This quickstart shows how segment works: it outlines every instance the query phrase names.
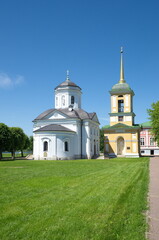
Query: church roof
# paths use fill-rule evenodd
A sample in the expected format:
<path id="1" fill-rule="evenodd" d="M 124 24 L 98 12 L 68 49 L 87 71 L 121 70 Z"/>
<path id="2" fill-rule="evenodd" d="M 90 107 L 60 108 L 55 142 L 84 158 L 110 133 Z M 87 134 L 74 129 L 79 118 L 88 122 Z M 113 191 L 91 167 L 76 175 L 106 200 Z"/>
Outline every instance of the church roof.
<path id="1" fill-rule="evenodd" d="M 46 126 L 45 126 L 39 129 L 34 131 L 34 132 L 38 132 L 53 131 L 59 131 L 62 132 L 60 131 L 65 132 L 75 132 L 63 126 L 55 124 L 51 124 Z"/>
<path id="2" fill-rule="evenodd" d="M 122 94 L 126 93 L 130 93 L 134 95 L 134 93 L 132 89 L 130 88 L 129 84 L 125 83 L 127 82 L 122 83 L 118 82 L 120 83 L 115 84 L 112 88 L 110 92 L 112 94 L 120 94 L 124 93 Z"/>
<path id="3" fill-rule="evenodd" d="M 88 113 L 82 109 L 72 109 L 70 112 L 69 108 L 66 108 L 62 109 L 50 109 L 45 111 L 35 118 L 33 121 L 46 119 L 47 115 L 48 115 L 56 111 L 60 112 L 66 115 L 68 116 L 66 117 L 73 118 L 83 120 L 88 119 L 92 120 L 93 118 L 96 114 L 95 112 L 91 113 Z M 98 119 L 97 122 L 99 123 Z"/>
<path id="4" fill-rule="evenodd" d="M 139 125 L 142 127 L 145 128 L 151 128 L 152 126 L 152 122 L 150 121 L 146 121 L 148 122 L 145 122 Z"/>
<path id="5" fill-rule="evenodd" d="M 140 128 L 139 124 L 134 124 L 133 126 L 125 125 L 127 124 L 118 123 L 116 124 L 111 126 L 107 125 L 108 126 L 103 127 L 103 129 L 111 129 L 109 130 L 114 129 L 112 130 L 117 129 L 140 129 Z"/>
<path id="6" fill-rule="evenodd" d="M 65 81 L 63 82 L 56 87 L 55 90 L 58 88 L 66 87 L 69 86 L 79 88 L 80 90 L 82 89 L 73 82 L 71 81 Z"/>
<path id="7" fill-rule="evenodd" d="M 79 88 L 81 91 L 81 88 L 73 82 L 71 81 L 70 80 L 69 75 L 69 71 L 67 71 L 67 77 L 65 81 L 60 84 L 56 87 L 55 86 L 55 90 L 58 88 L 68 87 L 67 86 Z"/>

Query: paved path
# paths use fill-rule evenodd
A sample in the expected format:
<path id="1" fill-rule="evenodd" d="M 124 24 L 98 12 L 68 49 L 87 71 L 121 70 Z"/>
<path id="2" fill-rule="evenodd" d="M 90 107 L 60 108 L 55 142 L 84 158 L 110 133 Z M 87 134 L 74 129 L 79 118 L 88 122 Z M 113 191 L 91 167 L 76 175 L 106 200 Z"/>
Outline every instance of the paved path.
<path id="1" fill-rule="evenodd" d="M 150 158 L 150 180 L 149 193 L 150 203 L 149 220 L 150 227 L 149 232 L 149 239 L 152 240 L 159 240 L 159 157 L 154 157 Z"/>

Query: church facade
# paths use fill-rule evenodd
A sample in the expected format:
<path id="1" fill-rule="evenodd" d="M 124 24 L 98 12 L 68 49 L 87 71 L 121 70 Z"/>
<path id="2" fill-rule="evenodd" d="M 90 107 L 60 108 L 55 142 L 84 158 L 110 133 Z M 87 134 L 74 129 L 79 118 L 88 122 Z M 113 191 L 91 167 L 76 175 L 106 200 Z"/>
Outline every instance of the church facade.
<path id="1" fill-rule="evenodd" d="M 120 79 L 118 83 L 114 85 L 110 91 L 111 103 L 111 112 L 109 113 L 110 117 L 110 125 L 105 128 L 104 133 L 104 152 L 105 156 L 112 157 L 120 156 L 127 157 L 139 157 L 140 151 L 140 126 L 134 123 L 135 114 L 133 111 L 133 100 L 134 92 L 126 82 L 124 78 L 124 72 L 123 55 L 123 51 L 121 48 L 120 76 Z"/>
<path id="2" fill-rule="evenodd" d="M 38 116 L 33 120 L 33 137 L 34 141 L 33 146 L 33 156 L 35 160 L 52 160 L 75 159 L 80 159 L 84 158 L 89 159 L 99 156 L 99 123 L 98 118 L 95 112 L 91 113 L 84 111 L 81 107 L 81 94 L 82 96 L 81 88 L 74 83 L 69 79 L 69 74 L 67 73 L 67 79 L 55 88 L 55 108 L 50 109 L 45 111 Z"/>

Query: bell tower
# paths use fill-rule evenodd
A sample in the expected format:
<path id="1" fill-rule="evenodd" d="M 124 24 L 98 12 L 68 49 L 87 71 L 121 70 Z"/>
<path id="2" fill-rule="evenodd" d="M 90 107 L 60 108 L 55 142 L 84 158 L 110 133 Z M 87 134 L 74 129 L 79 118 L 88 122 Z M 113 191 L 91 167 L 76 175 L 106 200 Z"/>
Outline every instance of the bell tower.
<path id="1" fill-rule="evenodd" d="M 120 51 L 120 78 L 117 84 L 113 85 L 112 89 L 109 91 L 111 96 L 111 112 L 109 113 L 110 117 L 110 126 L 106 126 L 104 130 L 104 152 L 105 156 L 112 157 L 117 157 L 115 156 L 124 157 L 139 157 L 140 151 L 140 144 L 139 139 L 140 127 L 138 124 L 134 124 L 134 119 L 135 115 L 133 111 L 133 99 L 134 93 L 130 86 L 126 83 L 124 75 L 123 47 Z"/>
<path id="2" fill-rule="evenodd" d="M 126 82 L 124 76 L 124 68 L 123 53 L 123 49 L 121 46 L 120 57 L 120 79 L 118 83 L 113 86 L 110 92 L 111 98 L 111 113 L 109 113 L 110 117 L 110 125 L 112 126 L 118 123 L 122 123 L 131 126 L 134 124 L 134 119 L 135 115 L 133 111 L 133 100 L 134 92 Z"/>

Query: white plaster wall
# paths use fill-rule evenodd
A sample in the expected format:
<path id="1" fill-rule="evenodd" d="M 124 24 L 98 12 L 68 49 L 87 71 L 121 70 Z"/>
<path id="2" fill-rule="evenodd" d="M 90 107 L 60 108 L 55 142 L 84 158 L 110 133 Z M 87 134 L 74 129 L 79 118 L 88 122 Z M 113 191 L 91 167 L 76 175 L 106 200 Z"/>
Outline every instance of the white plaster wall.
<path id="1" fill-rule="evenodd" d="M 113 107 L 116 107 L 116 96 L 111 96 L 113 97 L 112 101 L 113 99 Z"/>
<path id="2" fill-rule="evenodd" d="M 150 156 L 151 154 L 149 153 L 151 153 L 150 149 L 142 149 L 140 150 L 145 152 L 140 154 L 143 156 Z M 154 155 L 159 155 L 159 150 L 157 149 L 156 151 L 154 148 Z M 153 149 L 152 148 L 152 150 L 153 150 Z"/>
<path id="3" fill-rule="evenodd" d="M 74 143 L 74 136 L 69 135 L 65 136 L 59 135 L 57 137 L 57 159 L 73 159 L 75 154 Z M 68 147 L 69 151 L 65 151 L 64 148 L 64 142 L 67 141 L 68 141 L 69 145 Z"/>
<path id="4" fill-rule="evenodd" d="M 56 136 L 55 134 L 41 133 L 39 134 L 34 134 L 34 144 L 35 142 L 34 147 L 34 159 L 36 159 L 41 160 L 45 158 L 48 159 L 55 159 L 56 153 Z M 44 156 L 43 146 L 44 142 L 45 141 L 49 142 L 48 143 L 48 146 L 47 157 Z"/>
<path id="5" fill-rule="evenodd" d="M 78 158 L 78 155 L 80 159 L 81 157 L 81 142 L 82 144 L 81 135 L 82 128 L 81 124 L 81 120 L 76 126 L 76 130 L 77 136 L 74 143 L 75 153 L 77 156 Z"/>
<path id="6" fill-rule="evenodd" d="M 125 116 L 124 119 L 125 117 L 124 121 L 132 121 L 132 117 L 130 116 Z"/>
<path id="7" fill-rule="evenodd" d="M 85 153 L 87 157 L 87 158 L 91 158 L 91 143 L 90 139 L 91 141 L 90 134 L 90 127 L 88 122 L 85 122 L 84 126 L 85 128 L 85 136 L 86 146 Z"/>
<path id="8" fill-rule="evenodd" d="M 159 155 L 159 150 L 154 150 L 154 155 Z"/>
<path id="9" fill-rule="evenodd" d="M 133 143 L 133 152 L 136 152 L 136 143 Z"/>
<path id="10" fill-rule="evenodd" d="M 112 108 L 116 108 L 116 98 L 117 100 L 116 96 L 112 95 L 114 96 L 111 96 L 111 112 L 113 112 L 113 110 L 116 110 Z"/>
<path id="11" fill-rule="evenodd" d="M 99 155 L 100 148 L 99 143 L 100 143 L 99 140 L 99 125 L 96 123 L 90 120 L 91 121 L 85 121 L 84 126 L 84 132 L 83 139 L 84 137 L 83 141 L 85 144 L 85 150 L 84 154 L 86 154 L 87 158 L 91 158 L 93 157 L 95 153 L 94 152 L 94 143 L 95 141 L 96 149 L 96 155 Z"/>
<path id="12" fill-rule="evenodd" d="M 66 118 L 64 115 L 60 114 L 57 112 L 56 112 L 48 119 L 62 119 Z"/>
<path id="13" fill-rule="evenodd" d="M 125 95 L 125 107 L 128 107 L 129 105 L 129 95 Z"/>
<path id="14" fill-rule="evenodd" d="M 81 108 L 81 94 L 82 94 L 80 90 L 81 89 L 74 88 L 74 89 L 67 87 L 69 88 L 60 89 L 60 88 L 55 91 L 55 108 L 68 108 L 71 103 L 71 96 L 74 96 L 74 101 L 75 99 L 74 106 L 72 107 L 77 108 Z M 65 96 L 65 106 L 62 105 L 62 100 L 61 102 L 62 96 Z M 58 105 L 57 102 L 57 98 L 58 100 Z"/>
<path id="15" fill-rule="evenodd" d="M 68 133 L 48 133 L 44 132 L 42 133 L 38 133 L 34 134 L 34 159 L 41 160 L 46 159 L 48 160 L 53 159 L 51 160 L 58 159 L 73 159 L 75 155 L 76 151 L 76 149 L 74 145 L 77 141 L 77 136 L 76 134 Z M 44 141 L 48 141 L 48 146 L 47 157 L 44 156 L 43 145 Z M 64 151 L 64 142 L 67 141 L 68 141 L 69 145 L 69 150 L 68 152 Z"/>
<path id="16" fill-rule="evenodd" d="M 116 122 L 115 119 L 115 117 L 110 117 L 110 122 Z"/>
<path id="17" fill-rule="evenodd" d="M 68 128 L 73 131 L 76 133 L 73 133 L 63 133 L 61 137 L 60 133 L 55 132 L 48 135 L 48 133 L 34 133 L 34 158 L 37 159 L 43 159 L 44 154 L 43 153 L 43 146 L 41 142 L 42 138 L 46 137 L 50 139 L 51 143 L 50 144 L 54 146 L 50 150 L 48 154 L 48 158 L 53 159 L 62 158 L 60 159 L 66 158 L 64 159 L 71 158 L 81 158 L 81 122 L 78 118 L 78 120 L 62 119 L 55 119 L 57 118 L 52 119 L 40 120 L 35 123 L 34 122 L 33 131 L 50 124 L 58 124 Z M 94 139 L 96 143 L 96 153 L 99 154 L 99 124 L 91 120 L 84 120 L 82 124 L 82 152 L 83 158 L 87 158 L 87 157 L 91 158 L 94 154 Z M 61 149 L 63 148 L 63 144 L 62 143 L 64 137 L 68 136 L 68 134 L 69 134 L 71 147 L 72 150 L 67 153 L 63 153 Z M 91 152 L 91 142 L 92 144 L 92 148 L 93 150 Z M 54 151 L 52 150 L 55 149 Z"/>

